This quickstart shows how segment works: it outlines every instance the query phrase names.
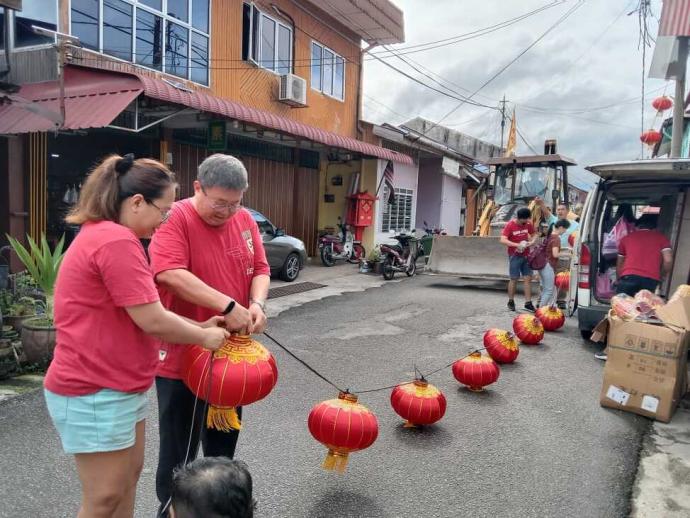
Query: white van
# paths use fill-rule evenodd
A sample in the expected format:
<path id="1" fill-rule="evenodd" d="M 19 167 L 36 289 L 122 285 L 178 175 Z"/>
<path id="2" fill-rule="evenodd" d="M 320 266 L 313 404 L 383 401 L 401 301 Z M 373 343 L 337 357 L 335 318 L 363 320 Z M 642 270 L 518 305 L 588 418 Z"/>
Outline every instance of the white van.
<path id="1" fill-rule="evenodd" d="M 674 261 L 671 275 L 667 277 L 659 289 L 661 296 L 668 297 L 679 284 L 687 284 L 690 272 L 690 159 L 647 160 L 599 164 L 585 168 L 598 176 L 599 180 L 588 195 L 581 215 L 579 236 L 575 245 L 571 265 L 571 276 L 569 300 L 570 313 L 577 312 L 579 330 L 584 338 L 589 338 L 593 328 L 607 313 L 610 307 L 611 290 L 606 288 L 605 276 L 615 273 L 615 258 L 605 258 L 601 251 L 605 235 L 616 222 L 616 214 L 624 208 L 632 210 L 637 218 L 643 213 L 658 214 L 658 229 L 670 239 L 673 247 Z"/>

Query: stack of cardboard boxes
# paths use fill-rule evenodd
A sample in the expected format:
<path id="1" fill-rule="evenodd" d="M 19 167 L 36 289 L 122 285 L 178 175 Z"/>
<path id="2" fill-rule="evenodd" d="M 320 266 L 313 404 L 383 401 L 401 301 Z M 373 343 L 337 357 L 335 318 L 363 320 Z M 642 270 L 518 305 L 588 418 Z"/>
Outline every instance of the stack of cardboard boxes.
<path id="1" fill-rule="evenodd" d="M 602 406 L 628 411 L 664 422 L 670 421 L 678 404 L 687 391 L 687 354 L 690 337 L 690 297 L 679 297 L 655 311 L 660 321 L 656 323 L 623 320 L 610 313 L 608 318 L 597 326 L 592 339 L 601 340 L 606 337 L 608 342 L 608 357 L 604 371 L 600 402 Z"/>

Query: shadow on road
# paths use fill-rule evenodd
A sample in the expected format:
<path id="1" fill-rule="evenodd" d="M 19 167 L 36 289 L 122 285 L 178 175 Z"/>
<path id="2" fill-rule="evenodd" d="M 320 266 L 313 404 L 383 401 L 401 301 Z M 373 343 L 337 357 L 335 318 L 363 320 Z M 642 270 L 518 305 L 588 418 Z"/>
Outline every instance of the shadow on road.
<path id="1" fill-rule="evenodd" d="M 395 428 L 395 436 L 396 440 L 402 443 L 407 447 L 420 450 L 432 450 L 445 445 L 451 444 L 454 436 L 442 426 L 438 424 L 414 428 L 405 428 L 402 423 Z"/>
<path id="2" fill-rule="evenodd" d="M 322 495 L 315 503 L 307 516 L 310 518 L 322 518 L 328 516 L 384 516 L 383 509 L 371 498 L 353 491 L 343 490 L 331 490 Z"/>

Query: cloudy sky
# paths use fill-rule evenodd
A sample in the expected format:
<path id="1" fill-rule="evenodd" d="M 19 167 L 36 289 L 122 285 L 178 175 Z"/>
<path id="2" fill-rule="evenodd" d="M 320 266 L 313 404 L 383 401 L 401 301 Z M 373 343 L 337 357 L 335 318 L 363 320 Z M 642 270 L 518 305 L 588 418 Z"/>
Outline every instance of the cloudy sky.
<path id="1" fill-rule="evenodd" d="M 577 184 L 592 182 L 583 166 L 603 161 L 640 158 L 642 151 L 640 145 L 642 82 L 642 48 L 639 44 L 639 17 L 635 11 L 640 0 L 524 0 L 520 2 L 500 0 L 393 0 L 405 13 L 406 43 L 388 47 L 403 55 L 419 72 L 390 54 L 378 54 L 389 63 L 428 84 L 451 95 L 469 95 L 538 38 L 572 8 L 579 6 L 572 14 L 472 99 L 495 108 L 505 94 L 509 109 L 517 108 L 517 125 L 527 141 L 541 152 L 545 138 L 557 138 L 560 152 L 575 159 L 579 165 L 574 176 Z M 416 116 L 422 116 L 436 122 L 446 116 L 442 124 L 496 144 L 500 144 L 500 113 L 493 109 L 465 104 L 447 116 L 460 102 L 413 82 L 373 58 L 365 63 L 364 118 L 373 122 L 398 124 Z M 514 24 L 479 37 L 421 52 L 414 52 L 426 47 L 409 47 L 474 32 L 519 16 L 552 3 L 556 5 Z M 674 83 L 645 78 L 644 126 L 659 128 L 660 122 L 650 104 L 652 99 L 664 92 L 673 96 Z M 662 0 L 652 0 L 649 24 L 652 37 L 656 37 Z M 526 143 L 518 137 L 518 153 L 531 153 Z M 651 61 L 653 47 L 646 47 L 646 69 Z M 436 82 L 422 75 L 419 71 L 431 76 Z"/>

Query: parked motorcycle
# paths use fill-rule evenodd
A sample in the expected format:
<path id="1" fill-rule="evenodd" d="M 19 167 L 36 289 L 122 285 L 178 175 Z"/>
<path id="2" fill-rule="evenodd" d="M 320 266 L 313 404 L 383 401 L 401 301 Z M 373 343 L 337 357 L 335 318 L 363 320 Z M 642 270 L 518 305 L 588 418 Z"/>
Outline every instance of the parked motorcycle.
<path id="1" fill-rule="evenodd" d="M 396 272 L 404 272 L 408 277 L 416 274 L 416 262 L 418 255 L 418 243 L 414 235 L 403 232 L 392 237 L 400 243 L 396 245 L 384 244 L 380 245 L 381 253 L 384 257 L 382 268 L 382 273 L 385 280 L 389 280 L 393 279 Z"/>
<path id="2" fill-rule="evenodd" d="M 355 241 L 353 235 L 349 229 L 349 225 L 341 223 L 341 218 L 338 218 L 338 227 L 340 231 L 338 236 L 330 235 L 320 236 L 318 244 L 320 251 L 320 257 L 323 264 L 328 267 L 334 266 L 338 260 L 345 260 L 355 265 L 365 258 L 366 253 L 364 248 L 359 241 Z"/>

